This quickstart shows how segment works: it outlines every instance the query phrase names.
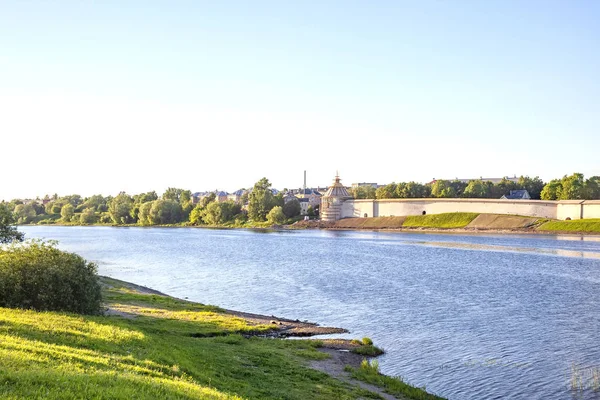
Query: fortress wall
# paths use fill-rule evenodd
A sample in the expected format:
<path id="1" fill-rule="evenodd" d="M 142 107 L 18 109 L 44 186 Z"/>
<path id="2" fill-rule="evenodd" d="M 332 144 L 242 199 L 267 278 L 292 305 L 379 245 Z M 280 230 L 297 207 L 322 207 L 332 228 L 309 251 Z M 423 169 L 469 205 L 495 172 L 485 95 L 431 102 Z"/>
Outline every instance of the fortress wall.
<path id="1" fill-rule="evenodd" d="M 374 200 L 348 200 L 343 203 L 342 206 L 341 218 L 364 217 L 365 213 L 369 217 L 378 216 L 374 214 Z"/>
<path id="2" fill-rule="evenodd" d="M 557 202 L 549 201 L 525 200 L 468 199 L 390 199 L 386 200 L 349 200 L 344 203 L 342 209 L 342 218 L 351 217 L 363 217 L 365 213 L 370 217 L 375 216 L 394 216 L 421 215 L 424 211 L 428 214 L 435 214 L 451 212 L 468 212 L 500 214 L 532 216 L 555 219 L 563 219 L 569 216 L 573 219 L 580 218 L 580 216 L 574 217 L 576 209 L 566 207 L 560 217 L 557 213 Z"/>
<path id="3" fill-rule="evenodd" d="M 583 208 L 582 217 L 585 218 L 600 218 L 600 200 L 588 200 L 583 203 Z"/>
<path id="4" fill-rule="evenodd" d="M 563 201 L 557 202 L 557 219 L 564 220 L 567 218 L 574 219 L 578 219 L 582 218 L 582 205 L 583 201 L 577 200 L 572 201 L 570 200 Z"/>

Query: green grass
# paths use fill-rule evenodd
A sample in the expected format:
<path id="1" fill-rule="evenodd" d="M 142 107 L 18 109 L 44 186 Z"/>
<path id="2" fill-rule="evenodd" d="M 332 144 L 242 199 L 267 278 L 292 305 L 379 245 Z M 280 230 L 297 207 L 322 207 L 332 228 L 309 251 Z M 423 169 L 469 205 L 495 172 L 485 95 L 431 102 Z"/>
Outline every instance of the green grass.
<path id="1" fill-rule="evenodd" d="M 574 232 L 593 232 L 600 233 L 600 219 L 585 219 L 581 220 L 559 221 L 550 221 L 543 224 L 536 229 L 543 231 L 551 231 Z"/>
<path id="2" fill-rule="evenodd" d="M 138 399 L 333 399 L 378 398 L 373 394 L 305 366 L 311 360 L 319 360 L 328 356 L 316 350 L 323 342 L 307 340 L 276 340 L 249 336 L 244 334 L 272 330 L 272 325 L 257 325 L 232 315 L 222 313 L 219 308 L 180 300 L 155 294 L 142 294 L 115 280 L 103 279 L 106 304 L 123 315 L 91 316 L 52 312 L 39 312 L 0 308 L 0 399 L 79 399 L 83 398 Z"/>
<path id="3" fill-rule="evenodd" d="M 414 227 L 437 228 L 442 228 L 446 229 L 453 228 L 464 228 L 478 216 L 478 213 L 468 213 L 459 212 L 455 213 L 447 213 L 426 215 L 414 216 L 407 216 L 403 224 L 403 227 Z"/>
<path id="4" fill-rule="evenodd" d="M 352 377 L 358 380 L 378 386 L 383 388 L 385 392 L 401 398 L 420 400 L 438 400 L 443 398 L 437 396 L 426 392 L 424 388 L 420 388 L 414 387 L 406 383 L 399 377 L 393 377 L 382 375 L 379 371 L 379 363 L 375 360 L 370 361 L 364 360 L 359 368 L 355 368 L 348 366 L 344 369 L 351 373 Z"/>

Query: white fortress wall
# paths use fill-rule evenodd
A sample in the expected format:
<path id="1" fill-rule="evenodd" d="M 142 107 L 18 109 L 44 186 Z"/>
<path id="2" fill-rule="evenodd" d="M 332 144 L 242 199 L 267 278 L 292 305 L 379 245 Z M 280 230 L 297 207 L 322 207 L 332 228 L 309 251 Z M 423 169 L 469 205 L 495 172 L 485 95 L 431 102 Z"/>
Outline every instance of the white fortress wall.
<path id="1" fill-rule="evenodd" d="M 581 214 L 577 214 L 577 203 L 574 208 L 566 207 L 561 215 L 558 214 L 558 202 L 552 201 L 526 200 L 466 199 L 388 199 L 386 200 L 347 200 L 342 207 L 342 218 L 351 217 L 363 217 L 366 213 L 368 217 L 389 216 L 421 215 L 424 211 L 428 214 L 435 214 L 451 212 L 469 212 L 533 216 L 554 219 L 565 219 L 568 215 L 572 219 L 581 218 Z"/>
<path id="2" fill-rule="evenodd" d="M 568 218 L 573 219 L 578 219 L 582 218 L 583 210 L 582 206 L 583 200 L 564 200 L 557 203 L 557 219 L 564 220 Z"/>
<path id="3" fill-rule="evenodd" d="M 583 204 L 583 213 L 582 217 L 587 219 L 592 218 L 600 218 L 600 200 L 586 200 Z"/>
<path id="4" fill-rule="evenodd" d="M 362 217 L 366 216 L 369 217 L 377 216 L 374 213 L 374 200 L 346 200 L 342 205 L 341 218 Z"/>

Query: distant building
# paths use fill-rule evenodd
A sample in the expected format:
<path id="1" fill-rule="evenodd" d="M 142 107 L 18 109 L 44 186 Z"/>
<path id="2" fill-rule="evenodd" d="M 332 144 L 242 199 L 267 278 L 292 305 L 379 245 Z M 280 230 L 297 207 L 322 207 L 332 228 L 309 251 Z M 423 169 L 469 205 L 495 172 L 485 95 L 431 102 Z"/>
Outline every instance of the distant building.
<path id="1" fill-rule="evenodd" d="M 500 198 L 502 199 L 517 200 L 527 200 L 531 199 L 531 198 L 527 190 L 510 190 L 510 191 L 509 195 L 504 195 Z"/>
<path id="2" fill-rule="evenodd" d="M 346 188 L 341 184 L 339 176 L 337 174 L 333 185 L 329 187 L 326 193 L 321 198 L 320 216 L 323 221 L 335 221 L 341 218 L 342 203 L 351 198 Z"/>
<path id="3" fill-rule="evenodd" d="M 236 191 L 227 195 L 227 199 L 236 203 L 242 204 L 242 197 L 247 191 L 243 189 L 240 189 Z"/>
<path id="4" fill-rule="evenodd" d="M 361 183 L 354 183 L 350 186 L 353 188 L 362 187 L 372 187 L 376 189 L 378 188 L 378 184 L 376 183 L 371 183 L 363 182 Z"/>

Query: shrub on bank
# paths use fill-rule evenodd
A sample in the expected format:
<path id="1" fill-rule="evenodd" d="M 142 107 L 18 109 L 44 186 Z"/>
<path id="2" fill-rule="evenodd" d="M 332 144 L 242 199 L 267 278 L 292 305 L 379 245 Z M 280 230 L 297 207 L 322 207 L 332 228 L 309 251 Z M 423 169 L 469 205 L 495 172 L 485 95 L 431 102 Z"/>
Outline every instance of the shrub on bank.
<path id="1" fill-rule="evenodd" d="M 0 248 L 0 307 L 21 308 L 43 311 L 65 311 L 86 314 L 101 314 L 101 291 L 97 274 L 96 264 L 88 262 L 79 255 L 59 250 L 54 242 L 31 241 L 23 245 L 15 244 Z"/>

